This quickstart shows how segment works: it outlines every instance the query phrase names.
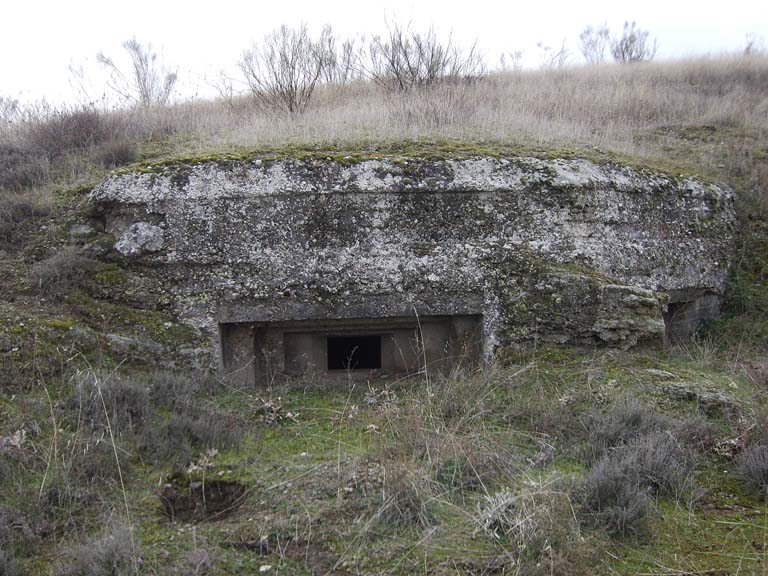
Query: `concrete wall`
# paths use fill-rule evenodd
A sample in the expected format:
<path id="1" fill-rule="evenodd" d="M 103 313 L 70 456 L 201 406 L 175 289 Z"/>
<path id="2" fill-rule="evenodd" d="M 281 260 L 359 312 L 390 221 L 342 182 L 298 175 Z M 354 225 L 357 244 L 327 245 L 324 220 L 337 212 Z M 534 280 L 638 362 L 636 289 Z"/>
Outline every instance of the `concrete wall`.
<path id="1" fill-rule="evenodd" d="M 445 160 L 394 158 L 342 162 L 324 158 L 227 161 L 161 165 L 145 171 L 115 174 L 93 191 L 95 222 L 115 238 L 113 256 L 130 271 L 128 289 L 135 295 L 152 294 L 155 304 L 173 309 L 181 320 L 209 335 L 223 365 L 255 376 L 285 362 L 284 345 L 269 327 L 281 322 L 480 315 L 480 357 L 491 362 L 499 347 L 527 347 L 543 342 L 563 344 L 629 346 L 648 340 L 663 341 L 665 331 L 663 317 L 670 295 L 683 291 L 720 295 L 729 269 L 735 222 L 731 192 L 727 188 L 694 180 L 577 159 L 512 157 Z M 282 351 L 262 366 L 262 354 L 247 353 L 246 340 L 256 338 Z M 317 348 L 308 335 L 288 348 Z M 221 342 L 233 342 L 230 351 Z"/>

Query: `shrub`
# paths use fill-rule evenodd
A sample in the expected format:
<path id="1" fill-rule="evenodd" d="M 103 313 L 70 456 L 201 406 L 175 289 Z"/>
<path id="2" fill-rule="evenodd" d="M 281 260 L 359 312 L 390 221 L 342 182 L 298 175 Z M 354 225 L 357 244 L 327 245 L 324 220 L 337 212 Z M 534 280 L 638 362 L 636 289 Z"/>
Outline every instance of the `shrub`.
<path id="1" fill-rule="evenodd" d="M 630 398 L 625 398 L 614 403 L 605 414 L 595 413 L 590 414 L 586 423 L 588 430 L 587 442 L 584 451 L 584 456 L 587 462 L 595 462 L 605 454 L 609 449 L 626 444 L 641 436 L 664 430 L 669 430 L 673 424 L 670 418 L 655 411 L 641 402 Z"/>
<path id="2" fill-rule="evenodd" d="M 114 374 L 104 377 L 99 373 L 88 372 L 81 374 L 71 404 L 79 410 L 83 421 L 94 431 L 106 430 L 109 421 L 115 436 L 124 432 L 135 432 L 145 429 L 152 413 L 148 390 L 142 383 L 130 378 Z"/>
<path id="3" fill-rule="evenodd" d="M 651 496 L 658 494 L 679 498 L 692 488 L 693 457 L 668 432 L 651 432 L 605 455 L 593 466 L 584 481 L 582 489 L 582 512 L 588 524 L 605 528 L 613 536 L 639 536 L 646 530 Z"/>
<path id="4" fill-rule="evenodd" d="M 255 44 L 251 49 L 244 52 L 239 63 L 240 69 L 249 87 L 255 102 L 260 106 L 269 110 L 298 114 L 303 113 L 308 105 L 321 74 L 324 62 L 322 46 L 310 38 L 306 25 L 302 24 L 299 28 L 293 29 L 283 26 L 265 37 L 260 46 Z"/>
<path id="5" fill-rule="evenodd" d="M 59 562 L 55 567 L 53 573 L 56 576 L 128 576 L 136 573 L 136 564 L 138 560 L 134 555 L 134 551 L 132 547 L 132 538 L 129 527 L 117 527 L 100 539 L 95 539 L 73 548 L 65 553 L 65 560 Z"/>
<path id="6" fill-rule="evenodd" d="M 52 256 L 33 265 L 29 274 L 29 281 L 41 296 L 51 297 L 56 300 L 61 300 L 86 285 L 95 266 L 95 262 L 82 254 L 80 249 L 76 247 L 66 247 Z"/>
<path id="7" fill-rule="evenodd" d="M 386 475 L 383 490 L 383 501 L 374 517 L 378 525 L 399 529 L 405 529 L 415 527 L 420 529 L 428 527 L 434 523 L 434 515 L 432 506 L 433 498 L 428 483 L 418 468 L 413 469 L 403 463 L 393 461 L 385 466 Z"/>
<path id="8" fill-rule="evenodd" d="M 0 143 L 0 190 L 11 191 L 15 192 L 41 185 L 49 181 L 49 164 L 47 158 L 38 152 L 15 144 Z"/>
<path id="9" fill-rule="evenodd" d="M 23 245 L 25 234 L 34 224 L 36 219 L 45 217 L 50 213 L 50 209 L 30 197 L 20 196 L 11 196 L 2 199 L 0 203 L 0 248 L 10 249 L 8 248 L 18 249 Z"/>
<path id="10" fill-rule="evenodd" d="M 119 469 L 115 457 L 115 450 L 112 445 L 109 437 L 87 437 L 79 438 L 74 446 L 70 459 L 65 463 L 70 480 L 82 485 L 116 485 L 120 480 L 120 471 L 125 474 L 128 464 L 128 458 L 121 458 Z M 129 453 L 122 447 L 118 445 L 117 450 L 118 454 L 125 454 Z"/>
<path id="11" fill-rule="evenodd" d="M 485 66 L 475 46 L 468 50 L 463 49 L 455 44 L 450 38 L 444 42 L 439 40 L 434 28 L 422 33 L 395 25 L 389 29 L 386 37 L 374 36 L 370 41 L 367 61 L 363 66 L 367 75 L 377 84 L 390 92 L 404 92 L 419 88 L 429 88 L 448 80 L 453 81 L 471 81 L 484 74 Z"/>
<path id="12" fill-rule="evenodd" d="M 738 464 L 738 471 L 743 483 L 752 493 L 768 502 L 768 445 L 756 445 L 748 448 L 741 454 Z"/>
<path id="13" fill-rule="evenodd" d="M 647 532 L 650 509 L 650 499 L 649 490 L 641 485 L 635 473 L 627 475 L 627 471 L 619 467 L 616 462 L 606 458 L 594 466 L 585 480 L 580 512 L 586 519 L 586 523 L 591 526 L 604 528 L 609 534 L 615 537 L 640 536 Z"/>
<path id="14" fill-rule="evenodd" d="M 107 143 L 101 147 L 97 154 L 98 161 L 105 167 L 110 168 L 117 167 L 135 162 L 138 158 L 138 150 L 136 144 L 128 140 L 117 140 Z"/>
<path id="15" fill-rule="evenodd" d="M 54 110 L 30 123 L 28 136 L 30 143 L 34 148 L 42 151 L 51 159 L 59 158 L 69 153 L 82 151 L 109 140 L 114 136 L 112 124 L 96 109 L 87 107 L 72 109 L 65 108 Z"/>
<path id="16" fill-rule="evenodd" d="M 638 28 L 635 21 L 631 22 L 624 22 L 623 32 L 621 36 L 611 39 L 610 44 L 610 51 L 615 61 L 622 63 L 631 63 L 652 60 L 655 56 L 657 48 L 656 40 L 651 41 L 649 37 L 649 32 Z"/>
<path id="17" fill-rule="evenodd" d="M 168 371 L 159 370 L 151 373 L 146 376 L 151 393 L 152 401 L 158 406 L 164 407 L 176 412 L 185 412 L 191 407 L 195 398 L 203 394 L 213 392 L 217 386 L 217 382 L 211 374 L 203 373 L 191 375 Z"/>
<path id="18" fill-rule="evenodd" d="M 17 509 L 9 507 L 0 507 L 0 548 L 5 548 L 6 550 L 19 543 L 28 542 L 34 539 L 35 535 L 28 518 L 25 514 Z"/>
<path id="19" fill-rule="evenodd" d="M 139 447 L 142 453 L 154 462 L 169 464 L 176 469 L 185 466 L 194 458 L 195 454 L 211 448 L 220 449 L 227 449 L 238 445 L 242 438 L 242 430 L 231 418 L 215 412 L 194 415 L 186 414 L 174 414 L 165 422 L 144 428 L 139 441 Z"/>
<path id="20" fill-rule="evenodd" d="M 125 102 L 145 107 L 156 106 L 167 106 L 174 92 L 178 78 L 178 70 L 169 70 L 159 59 L 151 44 L 143 44 L 135 38 L 125 41 L 122 45 L 130 60 L 129 72 L 123 72 L 113 59 L 101 53 L 97 54 L 97 60 L 108 72 L 110 76 L 107 85 L 119 98 Z"/>

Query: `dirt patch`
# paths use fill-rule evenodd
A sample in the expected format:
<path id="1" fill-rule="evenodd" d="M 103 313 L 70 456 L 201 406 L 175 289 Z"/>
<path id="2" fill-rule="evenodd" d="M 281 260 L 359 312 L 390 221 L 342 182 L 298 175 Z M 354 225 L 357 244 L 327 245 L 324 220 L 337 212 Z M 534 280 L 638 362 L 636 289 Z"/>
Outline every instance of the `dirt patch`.
<path id="1" fill-rule="evenodd" d="M 170 477 L 158 496 L 161 502 L 165 516 L 174 521 L 191 521 L 196 522 L 218 520 L 233 512 L 240 507 L 247 497 L 247 490 L 244 484 L 235 481 L 219 480 L 195 480 L 179 474 Z"/>
<path id="2" fill-rule="evenodd" d="M 287 558 L 303 566 L 313 574 L 319 575 L 324 574 L 338 574 L 342 575 L 351 574 L 345 569 L 338 566 L 338 558 L 336 554 L 327 550 L 320 545 L 303 538 L 296 538 L 289 534 L 274 532 L 252 539 L 238 539 L 227 542 L 223 545 L 233 548 L 250 550 L 261 556 L 274 556 L 282 558 Z"/>

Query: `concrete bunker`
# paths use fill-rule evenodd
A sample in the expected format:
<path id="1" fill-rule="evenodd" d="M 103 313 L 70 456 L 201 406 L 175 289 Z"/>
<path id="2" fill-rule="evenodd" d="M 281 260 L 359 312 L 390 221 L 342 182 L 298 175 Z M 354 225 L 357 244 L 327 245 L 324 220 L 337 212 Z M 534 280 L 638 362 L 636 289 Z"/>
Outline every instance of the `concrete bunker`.
<path id="1" fill-rule="evenodd" d="M 501 349 L 521 350 L 542 344 L 631 347 L 641 342 L 659 342 L 689 335 L 700 322 L 716 317 L 732 257 L 735 222 L 732 192 L 726 187 L 694 179 L 576 158 L 547 159 L 522 156 L 445 158 L 393 157 L 335 159 L 321 155 L 298 158 L 254 158 L 175 162 L 116 173 L 92 191 L 94 223 L 114 238 L 112 255 L 128 270 L 127 299 L 146 294 L 152 305 L 164 307 L 208 339 L 210 357 L 228 376 L 250 385 L 265 385 L 277 379 L 303 381 L 398 377 L 426 370 L 444 371 L 493 361 Z"/>
<path id="2" fill-rule="evenodd" d="M 220 323 L 220 329 L 224 371 L 233 380 L 244 383 L 299 380 L 305 383 L 344 381 L 352 379 L 379 380 L 402 378 L 424 373 L 447 373 L 453 370 L 476 368 L 482 361 L 482 316 L 463 315 L 399 316 L 372 318 L 320 319 L 295 321 Z"/>

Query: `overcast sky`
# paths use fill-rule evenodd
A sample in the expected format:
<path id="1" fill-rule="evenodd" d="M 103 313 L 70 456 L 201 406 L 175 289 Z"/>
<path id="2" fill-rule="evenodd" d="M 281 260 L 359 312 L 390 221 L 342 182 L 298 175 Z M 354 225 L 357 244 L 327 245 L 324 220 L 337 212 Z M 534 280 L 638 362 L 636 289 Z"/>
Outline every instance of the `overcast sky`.
<path id="1" fill-rule="evenodd" d="M 727 2 L 660 0 L 637 0 L 629 3 L 616 0 L 547 1 L 543 0 L 390 0 L 386 1 L 306 0 L 237 1 L 231 0 L 136 0 L 113 2 L 106 0 L 3 0 L 0 23 L 0 94 L 28 101 L 43 98 L 54 103 L 72 99 L 69 65 L 81 66 L 94 78 L 95 56 L 99 51 L 119 59 L 122 42 L 134 36 L 142 43 L 151 43 L 163 54 L 165 61 L 179 67 L 181 90 L 185 96 L 211 94 L 206 82 L 223 69 L 233 74 L 240 54 L 251 43 L 282 24 L 294 26 L 304 21 L 315 34 L 328 22 L 339 36 L 380 33 L 386 30 L 386 21 L 411 22 L 415 29 L 424 29 L 432 25 L 440 32 L 468 45 L 476 40 L 489 63 L 496 64 L 501 53 L 523 50 L 526 65 L 535 66 L 540 58 L 539 42 L 559 48 L 563 41 L 578 55 L 576 40 L 584 26 L 604 24 L 618 32 L 625 20 L 634 20 L 658 39 L 658 58 L 741 50 L 748 34 L 766 42 L 768 34 L 768 9 L 764 1 L 731 0 Z"/>

